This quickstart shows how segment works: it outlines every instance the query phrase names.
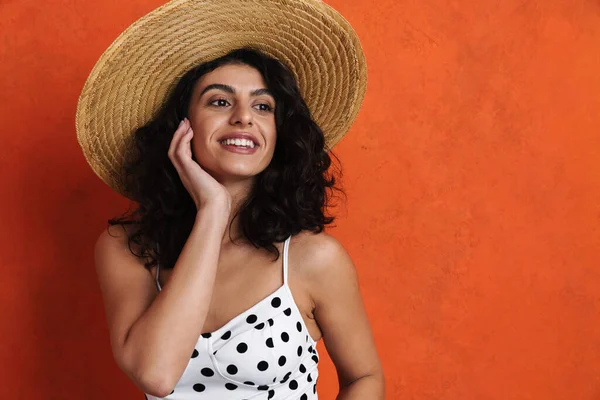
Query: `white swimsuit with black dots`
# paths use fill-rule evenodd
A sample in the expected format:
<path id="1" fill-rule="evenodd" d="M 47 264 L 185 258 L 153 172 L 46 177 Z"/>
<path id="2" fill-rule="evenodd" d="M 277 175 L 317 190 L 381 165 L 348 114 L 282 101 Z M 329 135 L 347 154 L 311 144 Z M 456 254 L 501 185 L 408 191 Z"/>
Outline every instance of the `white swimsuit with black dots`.
<path id="1" fill-rule="evenodd" d="M 226 399 L 239 400 L 318 400 L 316 385 L 318 377 L 318 355 L 315 342 L 310 335 L 288 285 L 288 250 L 291 235 L 284 243 L 283 258 L 284 284 L 273 293 L 232 319 L 216 331 L 202 334 L 199 338 L 184 373 L 172 392 L 163 399 L 176 400 Z M 156 278 L 158 290 L 161 290 L 157 267 Z M 147 400 L 158 400 L 159 398 L 146 394 Z"/>

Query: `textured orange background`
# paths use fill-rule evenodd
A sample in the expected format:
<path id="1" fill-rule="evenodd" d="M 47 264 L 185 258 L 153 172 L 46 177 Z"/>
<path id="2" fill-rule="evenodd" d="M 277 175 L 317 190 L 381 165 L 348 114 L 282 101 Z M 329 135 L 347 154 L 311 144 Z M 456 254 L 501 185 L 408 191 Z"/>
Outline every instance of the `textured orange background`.
<path id="1" fill-rule="evenodd" d="M 363 293 L 387 378 L 388 399 L 600 399 L 600 114 L 600 2 L 596 0 L 471 1 L 463 0 L 330 1 L 355 27 L 364 45 L 369 67 L 369 83 L 364 106 L 353 129 L 335 150 L 343 162 L 348 205 L 337 209 L 340 218 L 331 232 L 347 247 L 358 269 Z M 101 53 L 123 29 L 163 1 L 0 0 L 0 153 L 1 259 L 0 397 L 4 399 L 137 399 L 143 397 L 113 362 L 92 256 L 94 241 L 108 218 L 121 212 L 128 204 L 99 181 L 87 166 L 75 140 L 74 121 L 77 97 L 88 74 Z M 322 367 L 318 388 L 323 399 L 333 399 L 337 386 L 334 370 L 321 341 Z"/>

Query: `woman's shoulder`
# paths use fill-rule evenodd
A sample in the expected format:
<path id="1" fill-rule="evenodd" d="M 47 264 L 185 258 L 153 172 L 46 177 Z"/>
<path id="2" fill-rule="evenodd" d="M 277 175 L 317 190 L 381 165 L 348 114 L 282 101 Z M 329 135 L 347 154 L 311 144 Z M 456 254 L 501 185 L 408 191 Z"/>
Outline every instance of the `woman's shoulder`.
<path id="1" fill-rule="evenodd" d="M 96 246 L 107 247 L 118 247 L 127 246 L 129 241 L 129 237 L 135 232 L 135 227 L 129 224 L 117 224 L 113 225 L 110 225 L 102 230 L 99 235 L 96 241 Z"/>
<path id="2" fill-rule="evenodd" d="M 129 240 L 129 237 L 136 232 L 137 227 L 131 224 L 116 224 L 114 225 L 110 225 L 101 231 L 96 239 L 95 250 L 96 258 L 103 255 L 111 255 L 120 258 L 126 258 L 137 261 L 139 264 L 144 265 L 144 260 L 135 254 L 140 254 L 139 247 L 136 243 Z"/>
<path id="3" fill-rule="evenodd" d="M 316 233 L 312 231 L 304 230 L 292 237 L 291 241 L 293 246 L 300 247 L 305 250 L 309 250 L 312 252 L 324 253 L 336 248 L 343 247 L 339 241 L 333 236 L 323 231 Z"/>
<path id="4" fill-rule="evenodd" d="M 330 274 L 332 269 L 345 268 L 352 268 L 350 257 L 347 251 L 341 243 L 333 236 L 325 232 L 316 233 L 309 231 L 303 231 L 293 236 L 290 243 L 290 255 L 298 265 L 298 270 L 302 271 L 305 276 L 310 279 L 321 279 L 326 275 Z"/>

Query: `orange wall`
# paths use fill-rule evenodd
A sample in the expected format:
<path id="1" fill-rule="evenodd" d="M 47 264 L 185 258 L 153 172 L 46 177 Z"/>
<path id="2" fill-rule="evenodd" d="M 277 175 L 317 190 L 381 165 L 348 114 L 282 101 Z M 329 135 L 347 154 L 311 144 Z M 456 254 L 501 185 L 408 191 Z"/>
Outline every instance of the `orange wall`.
<path id="1" fill-rule="evenodd" d="M 347 247 L 359 271 L 364 297 L 387 377 L 389 399 L 450 400 L 479 399 L 600 399 L 600 78 L 600 2 L 552 0 L 526 2 L 511 0 L 366 1 L 330 0 L 355 27 L 363 43 L 369 67 L 369 83 L 364 106 L 353 129 L 335 150 L 343 162 L 348 200 L 332 233 Z M 0 365 L 1 399 L 138 399 L 142 396 L 113 362 L 92 259 L 93 243 L 108 218 L 121 212 L 128 203 L 103 185 L 87 166 L 75 140 L 74 119 L 77 98 L 87 76 L 100 54 L 125 27 L 163 1 L 1 0 L 0 5 L 0 111 L 2 143 L 0 158 L 0 198 L 2 227 L 0 231 L 1 289 Z M 331 363 L 321 342 L 323 361 L 319 390 L 323 399 L 333 399 L 337 383 Z"/>

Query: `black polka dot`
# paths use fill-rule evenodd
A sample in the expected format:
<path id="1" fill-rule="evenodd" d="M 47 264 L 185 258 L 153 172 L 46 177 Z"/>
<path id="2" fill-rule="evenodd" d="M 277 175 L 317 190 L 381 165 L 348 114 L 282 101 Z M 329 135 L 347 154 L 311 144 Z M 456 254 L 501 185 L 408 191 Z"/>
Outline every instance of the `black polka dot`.
<path id="1" fill-rule="evenodd" d="M 300 400 L 307 400 L 308 398 L 306 394 L 303 394 L 300 398 Z"/>
<path id="2" fill-rule="evenodd" d="M 287 342 L 289 341 L 289 335 L 285 332 L 284 331 L 281 335 L 281 337 L 282 341 Z"/>
<path id="3" fill-rule="evenodd" d="M 279 366 L 284 366 L 286 362 L 286 358 L 285 356 L 281 356 L 278 361 Z"/>
<path id="4" fill-rule="evenodd" d="M 269 320 L 268 318 L 268 322 L 270 326 L 273 326 L 274 322 L 273 319 L 270 318 Z"/>
<path id="5" fill-rule="evenodd" d="M 228 390 L 233 390 L 237 389 L 237 385 L 236 385 L 232 383 L 226 383 L 225 386 Z"/>
<path id="6" fill-rule="evenodd" d="M 261 385 L 256 389 L 261 390 L 268 390 L 268 386 L 266 385 Z"/>
<path id="7" fill-rule="evenodd" d="M 279 382 L 283 384 L 284 383 L 288 380 L 291 374 L 291 372 L 287 372 L 289 373 L 286 373 L 284 377 L 284 378 Z"/>
<path id="8" fill-rule="evenodd" d="M 246 322 L 250 324 L 252 324 L 256 322 L 257 320 L 257 316 L 255 314 L 251 314 L 246 318 Z"/>
<path id="9" fill-rule="evenodd" d="M 274 390 L 269 390 L 268 395 L 268 399 L 270 399 L 274 396 L 275 392 Z"/>
<path id="10" fill-rule="evenodd" d="M 255 384 L 254 382 L 250 381 L 245 381 L 244 384 L 254 386 Z"/>
<path id="11" fill-rule="evenodd" d="M 202 368 L 201 373 L 203 375 L 207 377 L 212 377 L 214 375 L 214 371 L 212 369 L 208 368 Z"/>
<path id="12" fill-rule="evenodd" d="M 257 367 L 260 371 L 264 371 L 268 369 L 268 363 L 266 361 L 262 361 L 258 363 Z"/>
<path id="13" fill-rule="evenodd" d="M 202 383 L 198 383 L 194 385 L 193 386 L 193 390 L 197 392 L 203 392 L 205 389 L 205 385 L 201 384 Z"/>
<path id="14" fill-rule="evenodd" d="M 274 346 L 272 338 L 268 338 L 266 341 L 266 346 L 270 348 L 273 348 Z"/>
<path id="15" fill-rule="evenodd" d="M 254 328 L 258 330 L 263 329 L 265 325 L 264 323 L 259 323 L 261 324 L 256 325 Z"/>
<path id="16" fill-rule="evenodd" d="M 299 333 L 300 332 L 302 331 L 302 326 L 300 322 L 297 322 L 296 327 Z"/>
<path id="17" fill-rule="evenodd" d="M 227 367 L 227 372 L 232 375 L 234 375 L 238 372 L 238 368 L 234 365 L 232 364 Z"/>
<path id="18" fill-rule="evenodd" d="M 308 342 L 308 333 L 306 336 L 306 340 L 305 338 L 306 342 Z"/>
<path id="19" fill-rule="evenodd" d="M 298 346 L 297 353 L 297 354 L 299 358 L 302 354 L 302 350 L 303 352 L 302 346 Z"/>
<path id="20" fill-rule="evenodd" d="M 277 308 L 281 305 L 281 299 L 278 297 L 274 297 L 271 302 L 272 307 Z"/>
<path id="21" fill-rule="evenodd" d="M 217 351 L 215 351 L 214 350 L 213 355 L 216 355 Z"/>
<path id="22" fill-rule="evenodd" d="M 201 337 L 202 336 L 204 338 L 210 338 L 212 336 L 211 333 L 202 333 Z"/>
<path id="23" fill-rule="evenodd" d="M 299 369 L 301 373 L 305 373 L 306 371 L 306 369 L 304 365 L 302 364 L 301 363 Z"/>
<path id="24" fill-rule="evenodd" d="M 242 342 L 237 345 L 236 350 L 240 353 L 245 353 L 248 349 L 248 347 L 246 343 Z"/>
<path id="25" fill-rule="evenodd" d="M 298 384 L 296 380 L 291 380 L 289 383 L 289 388 L 293 390 L 296 390 L 298 388 Z"/>
<path id="26" fill-rule="evenodd" d="M 195 358 L 198 357 L 199 353 L 195 348 L 191 356 L 191 358 Z"/>
<path id="27" fill-rule="evenodd" d="M 291 308 L 286 308 L 288 309 L 284 310 L 284 314 L 287 316 L 290 316 L 291 314 Z"/>
<path id="28" fill-rule="evenodd" d="M 275 379 L 274 377 L 272 382 L 275 383 L 276 381 L 276 376 Z"/>
<path id="29" fill-rule="evenodd" d="M 313 350 L 312 345 L 308 347 L 308 352 L 312 353 Z"/>
<path id="30" fill-rule="evenodd" d="M 231 335 L 231 331 L 228 331 L 222 335 L 221 338 L 221 339 L 225 340 L 229 339 Z"/>
<path id="31" fill-rule="evenodd" d="M 313 393 L 316 394 L 316 382 L 313 386 Z"/>
<path id="32" fill-rule="evenodd" d="M 307 377 L 307 381 L 310 382 L 312 382 L 312 378 L 310 372 Z"/>
<path id="33" fill-rule="evenodd" d="M 314 355 L 311 357 L 314 362 L 317 363 L 318 363 L 318 357 L 315 355 Z"/>

